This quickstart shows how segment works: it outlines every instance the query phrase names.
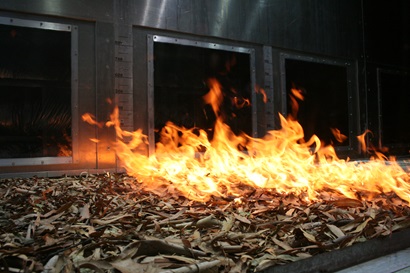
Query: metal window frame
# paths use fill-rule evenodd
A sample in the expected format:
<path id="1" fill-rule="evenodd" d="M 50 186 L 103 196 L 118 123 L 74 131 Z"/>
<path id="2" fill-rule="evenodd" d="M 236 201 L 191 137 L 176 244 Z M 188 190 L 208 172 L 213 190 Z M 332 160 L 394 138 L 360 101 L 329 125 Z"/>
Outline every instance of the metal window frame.
<path id="1" fill-rule="evenodd" d="M 351 151 L 357 149 L 354 144 L 355 133 L 355 105 L 356 103 L 353 95 L 355 92 L 353 82 L 352 75 L 354 75 L 354 66 L 351 61 L 347 60 L 336 59 L 325 57 L 323 57 L 294 53 L 280 52 L 280 67 L 281 99 L 282 102 L 281 107 L 281 113 L 286 116 L 287 112 L 287 104 L 286 75 L 286 70 L 285 63 L 287 59 L 297 60 L 302 61 L 323 64 L 339 66 L 346 68 L 347 80 L 348 112 L 349 141 L 349 145 L 345 146 L 338 146 L 334 148 L 337 150 L 347 150 Z"/>
<path id="2" fill-rule="evenodd" d="M 154 119 L 154 62 L 153 58 L 154 54 L 154 43 L 158 42 L 161 43 L 165 43 L 176 44 L 186 46 L 191 46 L 211 49 L 228 51 L 249 54 L 250 66 L 250 79 L 252 88 L 255 86 L 256 79 L 255 72 L 255 48 L 241 47 L 224 44 L 177 38 L 178 37 L 173 37 L 147 34 L 148 74 L 148 81 L 147 85 L 148 95 L 148 125 L 149 155 L 153 155 L 155 152 Z M 251 93 L 252 117 L 252 133 L 253 137 L 257 137 L 257 115 L 256 98 L 256 94 L 252 89 Z"/>
<path id="3" fill-rule="evenodd" d="M 17 166 L 40 165 L 63 164 L 79 163 L 78 148 L 78 133 L 79 129 L 78 120 L 79 116 L 78 109 L 78 27 L 74 25 L 51 22 L 5 17 L 0 17 L 0 24 L 7 25 L 56 31 L 63 31 L 71 33 L 71 99 L 72 135 L 72 156 L 66 157 L 43 157 L 21 158 L 8 158 L 0 159 L 0 166 Z"/>

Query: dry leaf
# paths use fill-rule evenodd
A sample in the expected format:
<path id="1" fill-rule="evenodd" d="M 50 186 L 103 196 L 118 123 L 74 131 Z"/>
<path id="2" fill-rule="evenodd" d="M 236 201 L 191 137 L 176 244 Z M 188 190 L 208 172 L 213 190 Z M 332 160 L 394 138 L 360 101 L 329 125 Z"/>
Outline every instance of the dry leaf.
<path id="1" fill-rule="evenodd" d="M 358 226 L 357 227 L 354 231 L 351 232 L 353 233 L 358 233 L 362 232 L 365 227 L 366 227 L 368 223 L 371 219 L 372 218 L 369 218 L 363 222 Z"/>
<path id="2" fill-rule="evenodd" d="M 359 207 L 363 206 L 362 202 L 358 200 L 354 199 L 347 198 L 341 199 L 330 202 L 335 206 L 340 207 Z"/>
<path id="3" fill-rule="evenodd" d="M 226 232 L 230 231 L 234 224 L 235 220 L 235 216 L 229 216 L 231 217 L 226 217 L 226 220 L 222 222 L 222 226 L 221 230 L 224 232 Z"/>
<path id="4" fill-rule="evenodd" d="M 282 241 L 277 239 L 276 236 L 272 238 L 272 239 L 276 245 L 280 246 L 281 247 L 286 250 L 293 250 L 293 248 L 286 243 Z"/>
<path id="5" fill-rule="evenodd" d="M 5 232 L 0 234 L 1 258 L 6 262 L 16 261 L 11 269 L 17 272 L 38 272 L 34 268 L 48 268 L 59 273 L 83 271 L 88 267 L 94 272 L 125 272 L 143 270 L 147 273 L 157 273 L 165 267 L 172 267 L 172 271 L 197 270 L 196 266 L 211 265 L 207 270 L 242 273 L 250 272 L 277 264 L 289 263 L 316 255 L 324 250 L 329 251 L 372 238 L 388 236 L 393 232 L 410 227 L 408 204 L 392 196 L 375 196 L 372 201 L 361 201 L 346 198 L 332 191 L 320 193 L 327 199 L 307 202 L 301 197 L 277 193 L 273 190 L 244 188 L 244 193 L 239 202 L 226 199 L 214 198 L 205 203 L 192 201 L 181 196 L 176 187 L 157 187 L 153 190 L 144 188 L 135 178 L 118 174 L 90 175 L 76 177 L 19 179 L 0 183 L 0 229 Z M 196 269 L 184 266 L 192 263 Z M 244 186 L 236 183 L 237 188 Z M 47 200 L 42 198 L 43 191 Z"/>
<path id="6" fill-rule="evenodd" d="M 196 227 L 201 228 L 211 227 L 216 225 L 220 225 L 222 223 L 212 214 L 208 216 L 197 221 L 196 226 Z"/>
<path id="7" fill-rule="evenodd" d="M 242 216 L 235 213 L 233 213 L 234 217 L 238 220 L 246 224 L 251 224 L 251 221 L 247 219 L 248 218 Z"/>
<path id="8" fill-rule="evenodd" d="M 333 234 L 338 238 L 344 237 L 345 235 L 341 229 L 334 225 L 328 224 L 326 225 Z"/>
<path id="9" fill-rule="evenodd" d="M 123 218 L 129 217 L 133 216 L 130 214 L 126 214 L 122 215 L 116 215 L 111 217 L 107 217 L 103 219 L 105 220 L 97 219 L 90 219 L 91 223 L 96 224 L 103 225 L 107 225 L 111 223 L 115 222 Z"/>
<path id="10" fill-rule="evenodd" d="M 77 221 L 82 221 L 86 219 L 89 219 L 90 217 L 90 213 L 89 208 L 90 210 L 90 206 L 88 203 L 84 205 L 80 210 L 80 219 Z"/>
<path id="11" fill-rule="evenodd" d="M 310 242 L 317 243 L 315 236 L 307 232 L 302 229 L 300 229 L 303 233 L 304 237 L 308 239 Z"/>
<path id="12" fill-rule="evenodd" d="M 110 262 L 111 266 L 122 273 L 145 273 L 146 271 L 147 265 L 142 264 L 135 262 L 130 258 L 125 258 L 127 259 L 117 259 L 114 261 Z"/>

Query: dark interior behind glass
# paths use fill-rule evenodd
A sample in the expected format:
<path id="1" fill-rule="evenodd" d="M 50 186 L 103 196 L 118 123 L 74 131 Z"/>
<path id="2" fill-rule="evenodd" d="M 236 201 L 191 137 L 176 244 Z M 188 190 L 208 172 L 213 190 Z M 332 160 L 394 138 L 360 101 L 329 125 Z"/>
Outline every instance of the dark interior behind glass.
<path id="1" fill-rule="evenodd" d="M 349 116 L 348 105 L 347 74 L 346 67 L 342 66 L 292 59 L 286 59 L 285 65 L 286 67 L 286 88 L 288 97 L 290 96 L 291 88 L 294 87 L 302 91 L 304 97 L 303 101 L 299 100 L 299 109 L 297 118 L 304 130 L 305 136 L 305 140 L 309 140 L 313 134 L 317 135 L 325 144 L 331 144 L 335 146 L 349 146 L 349 137 L 342 144 L 336 140 L 330 128 L 338 129 L 344 136 L 349 136 Z M 291 109 L 289 102 L 286 109 Z"/>
<path id="2" fill-rule="evenodd" d="M 20 158 L 43 157 L 72 156 L 71 121 L 71 32 L 58 31 L 27 27 L 23 27 L 8 25 L 0 25 L 0 158 Z"/>
<path id="3" fill-rule="evenodd" d="M 224 95 L 221 111 L 225 121 L 237 135 L 242 132 L 252 136 L 252 116 L 251 105 L 237 107 L 232 101 L 240 102 L 251 98 L 250 58 L 249 54 L 191 46 L 155 42 L 154 47 L 154 96 L 155 142 L 159 141 L 158 133 L 168 120 L 176 124 L 188 128 L 194 127 L 207 130 L 209 137 L 212 138 L 212 130 L 215 120 L 215 116 L 210 105 L 205 105 L 202 98 L 209 90 L 208 79 L 215 78 L 220 82 Z"/>

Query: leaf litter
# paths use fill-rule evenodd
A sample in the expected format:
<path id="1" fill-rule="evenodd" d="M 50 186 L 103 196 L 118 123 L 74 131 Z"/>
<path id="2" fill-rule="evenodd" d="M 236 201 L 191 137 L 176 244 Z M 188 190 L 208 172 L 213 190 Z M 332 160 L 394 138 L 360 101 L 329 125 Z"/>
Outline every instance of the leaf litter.
<path id="1" fill-rule="evenodd" d="M 147 191 L 135 178 L 122 174 L 106 174 L 52 178 L 36 178 L 0 179 L 0 270 L 6 272 L 43 272 L 48 273 L 71 272 L 175 272 L 257 272 L 272 266 L 286 264 L 378 237 L 388 236 L 397 231 L 410 228 L 410 205 L 392 193 L 375 196 L 370 200 L 348 199 L 329 189 L 322 191 L 320 200 L 309 201 L 303 196 L 280 194 L 273 190 L 255 189 L 245 193 L 242 198 L 213 198 L 206 202 L 192 201 L 184 197 L 173 187 L 160 187 L 154 191 Z"/>

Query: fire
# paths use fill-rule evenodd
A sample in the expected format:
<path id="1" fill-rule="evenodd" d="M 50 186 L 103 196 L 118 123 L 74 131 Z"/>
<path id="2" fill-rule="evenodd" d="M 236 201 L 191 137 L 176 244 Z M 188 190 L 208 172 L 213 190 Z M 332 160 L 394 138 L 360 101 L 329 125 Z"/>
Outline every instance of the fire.
<path id="1" fill-rule="evenodd" d="M 177 188 L 186 198 L 199 201 L 208 201 L 212 196 L 227 197 L 238 200 L 250 189 L 261 188 L 285 194 L 297 194 L 308 200 L 319 199 L 323 190 L 336 191 L 350 198 L 356 198 L 360 195 L 368 198 L 376 194 L 394 192 L 402 199 L 410 202 L 410 175 L 401 168 L 397 162 L 377 159 L 366 162 L 350 162 L 338 158 L 333 146 L 324 146 L 316 136 L 305 142 L 302 126 L 296 120 L 296 107 L 288 119 L 280 115 L 281 129 L 269 131 L 263 138 L 254 138 L 245 134 L 235 135 L 224 121 L 219 109 L 223 99 L 221 87 L 217 81 L 209 80 L 210 90 L 204 97 L 205 102 L 211 104 L 217 118 L 214 128 L 213 140 L 209 140 L 206 130 L 198 128 L 184 128 L 168 122 L 160 133 L 161 137 L 154 155 L 147 156 L 137 151 L 140 147 L 146 145 L 148 140 L 141 130 L 130 132 L 121 129 L 118 120 L 118 108 L 113 112 L 107 126 L 113 126 L 117 134 L 116 153 L 126 169 L 128 174 L 135 177 L 148 189 L 154 191 L 161 187 Z M 299 100 L 303 99 L 300 92 L 295 89 L 292 94 Z M 337 130 L 333 130 L 342 141 L 344 136 Z M 125 138 L 130 139 L 126 143 Z"/>
<path id="2" fill-rule="evenodd" d="M 90 124 L 92 124 L 98 126 L 100 128 L 104 127 L 103 126 L 103 123 L 99 122 L 96 121 L 94 116 L 93 115 L 89 113 L 86 113 L 82 115 L 82 117 L 83 121 L 88 122 Z"/>

